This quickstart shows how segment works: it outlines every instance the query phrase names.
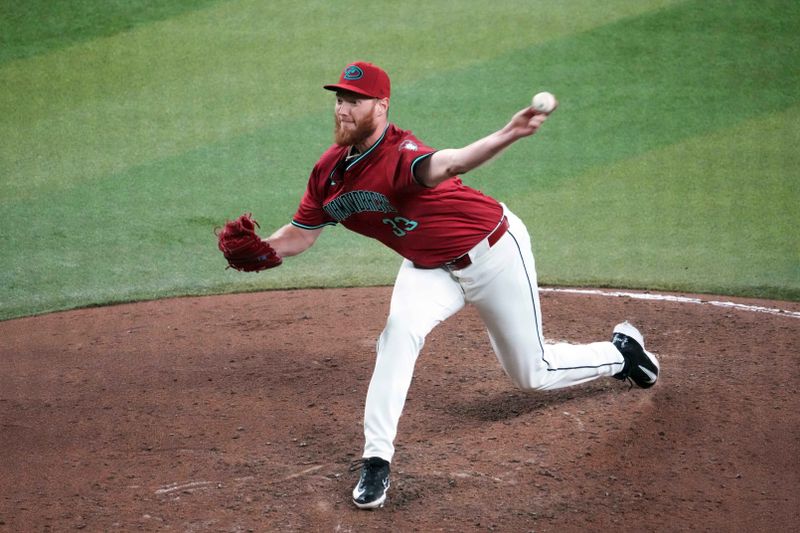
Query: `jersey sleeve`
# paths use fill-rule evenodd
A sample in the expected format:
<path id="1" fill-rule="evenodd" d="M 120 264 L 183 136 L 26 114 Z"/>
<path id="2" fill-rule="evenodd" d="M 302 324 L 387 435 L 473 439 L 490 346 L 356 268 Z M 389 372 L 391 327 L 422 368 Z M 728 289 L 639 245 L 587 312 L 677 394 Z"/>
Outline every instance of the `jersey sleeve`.
<path id="1" fill-rule="evenodd" d="M 414 173 L 417 165 L 425 159 L 432 156 L 437 150 L 426 145 L 421 142 L 409 132 L 401 141 L 398 145 L 399 156 L 395 173 L 401 186 L 416 188 L 425 187 L 417 181 Z"/>
<path id="2" fill-rule="evenodd" d="M 315 167 L 309 179 L 305 193 L 295 214 L 292 219 L 291 224 L 302 229 L 318 229 L 326 226 L 335 225 L 338 223 L 323 210 L 323 192 L 321 185 L 325 183 L 319 179 L 318 168 Z"/>

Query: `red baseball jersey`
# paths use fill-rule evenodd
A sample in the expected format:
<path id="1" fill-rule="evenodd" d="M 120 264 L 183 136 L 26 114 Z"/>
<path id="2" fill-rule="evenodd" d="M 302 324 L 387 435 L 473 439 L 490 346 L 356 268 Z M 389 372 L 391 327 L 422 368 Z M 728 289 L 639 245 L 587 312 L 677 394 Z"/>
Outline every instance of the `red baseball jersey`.
<path id="1" fill-rule="evenodd" d="M 419 162 L 433 154 L 435 150 L 423 144 L 409 131 L 401 130 L 391 123 L 376 143 L 364 153 L 348 159 L 348 147 L 333 145 L 323 154 L 312 170 L 304 196 L 292 221 L 293 225 L 307 230 L 340 223 L 350 230 L 378 240 L 404 257 L 420 265 L 433 267 L 441 265 L 467 252 L 490 233 L 499 223 L 503 215 L 503 208 L 496 200 L 463 184 L 460 178 L 453 177 L 432 188 L 420 185 L 414 177 L 414 168 Z"/>

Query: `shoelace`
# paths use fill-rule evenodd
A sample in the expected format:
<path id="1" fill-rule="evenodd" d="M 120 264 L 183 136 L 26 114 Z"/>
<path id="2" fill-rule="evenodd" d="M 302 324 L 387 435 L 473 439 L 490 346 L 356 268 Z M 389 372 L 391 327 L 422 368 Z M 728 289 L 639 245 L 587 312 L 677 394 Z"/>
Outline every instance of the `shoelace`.
<path id="1" fill-rule="evenodd" d="M 628 343 L 628 338 L 626 335 L 622 335 L 618 333 L 615 333 L 612 339 L 612 343 L 621 351 Z M 634 383 L 630 375 L 630 367 L 628 373 L 623 379 L 624 381 L 628 382 L 629 386 L 629 390 L 633 389 Z M 627 359 L 625 364 L 628 364 Z"/>
<path id="2" fill-rule="evenodd" d="M 365 459 L 364 458 L 352 461 L 349 467 L 349 472 L 354 472 L 361 469 L 361 479 L 363 480 L 372 479 L 379 475 L 384 466 L 382 460 L 374 460 L 374 458 L 369 458 Z"/>

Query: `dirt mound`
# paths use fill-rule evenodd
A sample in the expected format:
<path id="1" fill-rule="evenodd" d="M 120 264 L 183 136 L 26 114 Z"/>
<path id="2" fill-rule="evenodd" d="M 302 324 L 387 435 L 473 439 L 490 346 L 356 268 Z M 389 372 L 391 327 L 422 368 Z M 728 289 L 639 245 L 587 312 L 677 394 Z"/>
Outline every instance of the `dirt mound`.
<path id="1" fill-rule="evenodd" d="M 0 323 L 0 432 L 2 484 L 0 531 L 129 530 L 215 531 L 572 531 L 793 530 L 800 519 L 800 409 L 797 376 L 800 360 L 800 319 L 792 314 L 780 315 L 706 305 L 555 292 L 542 294 L 545 335 L 551 340 L 582 342 L 608 339 L 614 323 L 627 319 L 639 326 L 662 365 L 662 377 L 653 389 L 643 390 L 606 378 L 576 388 L 544 393 L 516 391 L 497 363 L 476 313 L 469 307 L 432 332 L 422 353 L 401 422 L 387 506 L 375 512 L 356 511 L 349 498 L 358 473 L 347 469 L 361 454 L 363 404 L 374 360 L 374 345 L 388 310 L 390 288 L 363 289 L 265 292 L 255 294 L 177 299 L 66 312 Z M 797 303 L 746 302 L 798 311 Z"/>

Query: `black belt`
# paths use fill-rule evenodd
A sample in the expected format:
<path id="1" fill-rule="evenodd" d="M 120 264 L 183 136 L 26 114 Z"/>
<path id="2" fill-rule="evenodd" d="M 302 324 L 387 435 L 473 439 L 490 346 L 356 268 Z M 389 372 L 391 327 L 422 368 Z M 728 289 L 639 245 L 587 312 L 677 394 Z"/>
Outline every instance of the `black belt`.
<path id="1" fill-rule="evenodd" d="M 459 270 L 463 269 L 471 265 L 472 261 L 468 252 L 454 259 L 439 266 L 426 266 L 415 263 L 413 263 L 414 267 L 420 269 L 430 269 L 443 268 L 450 271 Z M 509 223 L 507 217 L 504 216 L 500 223 L 487 237 L 489 247 L 493 247 L 507 231 L 509 228 Z"/>

